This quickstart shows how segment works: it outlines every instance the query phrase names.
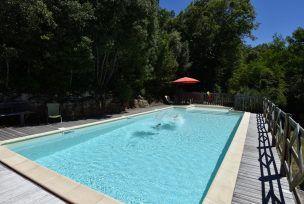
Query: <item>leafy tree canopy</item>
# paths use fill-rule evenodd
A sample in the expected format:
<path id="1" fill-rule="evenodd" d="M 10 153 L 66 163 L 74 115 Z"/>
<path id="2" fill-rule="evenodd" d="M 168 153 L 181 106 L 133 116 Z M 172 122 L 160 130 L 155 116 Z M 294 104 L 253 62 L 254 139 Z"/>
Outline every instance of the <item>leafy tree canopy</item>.
<path id="1" fill-rule="evenodd" d="M 292 112 L 303 113 L 304 91 L 304 28 L 299 28 L 289 37 L 285 39 L 278 35 L 274 36 L 273 42 L 253 47 L 244 44 L 244 37 L 254 38 L 251 31 L 259 25 L 255 20 L 255 11 L 249 0 L 196 0 L 177 16 L 174 12 L 161 9 L 158 0 L 55 0 L 1 0 L 0 8 L 0 92 L 29 93 L 65 96 L 71 94 L 80 95 L 88 91 L 99 100 L 104 101 L 107 93 L 112 93 L 124 103 L 140 93 L 151 99 L 159 98 L 172 91 L 170 81 L 178 77 L 189 76 L 202 80 L 201 91 L 241 93 L 265 95 Z"/>

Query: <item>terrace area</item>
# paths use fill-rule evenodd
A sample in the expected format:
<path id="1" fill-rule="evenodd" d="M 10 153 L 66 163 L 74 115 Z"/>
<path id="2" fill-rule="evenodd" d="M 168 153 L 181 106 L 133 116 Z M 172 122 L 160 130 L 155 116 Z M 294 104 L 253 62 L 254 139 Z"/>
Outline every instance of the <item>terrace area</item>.
<path id="1" fill-rule="evenodd" d="M 89 204 L 147 203 L 184 204 L 201 203 L 205 204 L 304 203 L 304 37 L 303 13 L 304 1 L 288 4 L 284 1 L 192 0 L 175 1 L 159 0 L 113 1 L 56 0 L 24 1 L 1 0 L 0 8 L 0 204 L 62 203 Z"/>
<path id="2" fill-rule="evenodd" d="M 242 156 L 233 192 L 229 197 L 223 192 L 214 203 L 296 203 L 295 198 L 289 187 L 287 179 L 280 174 L 281 162 L 276 147 L 272 145 L 272 136 L 268 129 L 265 117 L 261 114 L 251 113 Z M 15 172 L 3 163 L 0 163 L 0 203 L 61 203 L 66 202 L 64 199 Z M 19 127 L 8 127 L 0 129 L 0 142 L 3 141 L 35 134 L 56 130 L 59 128 L 75 126 L 112 118 L 153 110 L 157 108 L 163 108 L 168 106 L 162 105 L 153 107 L 136 109 L 131 109 L 124 113 L 110 115 L 105 118 L 81 120 L 60 123 L 56 123 L 49 125 L 29 126 Z"/>

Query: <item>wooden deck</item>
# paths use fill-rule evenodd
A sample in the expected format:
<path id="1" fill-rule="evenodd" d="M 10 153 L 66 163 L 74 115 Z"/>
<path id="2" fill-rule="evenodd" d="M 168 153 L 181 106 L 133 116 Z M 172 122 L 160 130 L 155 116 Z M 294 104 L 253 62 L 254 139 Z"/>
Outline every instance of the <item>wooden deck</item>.
<path id="1" fill-rule="evenodd" d="M 294 203 L 293 197 L 289 190 L 287 180 L 279 175 L 279 169 L 280 165 L 277 153 L 274 147 L 270 147 L 271 141 L 271 136 L 267 132 L 265 128 L 264 121 L 261 115 L 251 114 L 249 128 L 247 134 L 244 151 L 233 197 L 232 203 Z M 0 203 L 62 203 L 62 201 L 42 188 L 36 185 L 7 168 L 0 163 Z M 48 131 L 55 130 L 61 127 L 68 127 L 97 121 L 101 119 L 89 119 L 83 120 L 60 123 L 49 125 L 4 128 L 0 129 L 0 141 Z M 106 118 L 137 113 L 154 109 L 157 107 L 150 107 L 152 108 L 130 110 L 126 113 L 113 115 Z M 161 108 L 166 106 L 160 106 L 156 108 Z"/>
<path id="2" fill-rule="evenodd" d="M 276 203 L 280 204 L 287 203 L 295 203 L 293 196 L 289 189 L 288 183 L 286 178 L 280 176 L 280 161 L 275 147 L 271 147 L 271 134 L 266 131 L 267 130 L 262 115 L 258 114 L 251 114 L 250 122 L 246 138 L 244 150 L 238 175 L 236 186 L 234 192 L 232 203 L 238 204 L 261 203 Z"/>
<path id="3" fill-rule="evenodd" d="M 107 119 L 112 118 L 134 114 L 146 111 L 168 107 L 169 106 L 163 105 L 156 105 L 158 106 L 154 106 L 145 108 L 130 109 L 125 112 L 121 113 L 108 115 L 98 118 L 83 119 L 81 120 L 64 122 L 60 123 L 56 123 L 45 125 L 31 126 L 9 127 L 0 128 L 0 141 L 8 140 L 26 136 L 36 134 L 42 133 L 50 131 L 58 130 L 59 128 L 76 126 L 95 122 Z"/>
<path id="4" fill-rule="evenodd" d="M 48 192 L 44 190 L 40 187 L 19 175 L 0 163 L 0 203 L 7 204 L 11 203 L 12 204 L 19 204 L 17 203 L 24 204 L 41 203 L 56 204 L 61 204 L 66 203 L 55 196 Z"/>

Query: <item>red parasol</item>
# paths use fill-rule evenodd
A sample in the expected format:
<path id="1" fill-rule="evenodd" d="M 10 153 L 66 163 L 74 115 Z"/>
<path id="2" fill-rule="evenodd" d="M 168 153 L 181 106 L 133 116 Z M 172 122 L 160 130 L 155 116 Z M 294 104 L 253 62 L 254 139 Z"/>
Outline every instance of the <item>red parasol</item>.
<path id="1" fill-rule="evenodd" d="M 193 84 L 200 83 L 200 82 L 199 80 L 187 77 L 183 77 L 183 78 L 178 79 L 172 82 L 172 83 L 177 84 Z"/>

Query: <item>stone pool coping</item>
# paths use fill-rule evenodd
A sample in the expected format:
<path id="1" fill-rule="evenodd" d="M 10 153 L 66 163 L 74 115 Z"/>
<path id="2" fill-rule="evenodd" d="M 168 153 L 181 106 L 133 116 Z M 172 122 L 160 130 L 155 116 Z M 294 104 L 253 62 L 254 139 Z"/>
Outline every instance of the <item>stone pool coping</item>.
<path id="1" fill-rule="evenodd" d="M 171 106 L 152 110 L 130 115 L 100 121 L 81 125 L 33 135 L 4 141 L 0 142 L 0 162 L 8 166 L 15 171 L 29 179 L 68 202 L 75 203 L 83 203 L 88 204 L 92 203 L 105 204 L 112 204 L 121 203 L 121 202 L 104 194 L 72 180 L 38 164 L 10 150 L 6 147 L 1 145 L 22 141 L 71 130 L 105 123 L 146 114 L 176 107 L 182 108 L 197 107 L 223 109 L 230 109 L 222 106 L 200 105 L 188 105 L 186 106 Z M 214 203 L 223 197 L 224 201 L 229 199 L 231 197 L 230 201 L 231 201 L 241 157 L 242 155 L 244 143 L 248 126 L 249 118 L 247 122 L 247 113 L 245 113 L 239 125 L 239 127 L 234 137 L 223 161 L 204 200 L 204 203 Z M 237 150 L 232 150 L 232 146 L 235 149 Z M 229 202 L 220 202 L 223 203 L 231 203 Z M 227 185 L 227 177 L 229 181 Z M 226 196 L 221 196 L 221 194 Z"/>
<path id="2" fill-rule="evenodd" d="M 61 175 L 56 172 L 42 166 L 6 148 L 7 147 L 0 146 L 0 161 L 15 171 L 41 186 L 47 190 L 61 198 L 66 201 L 70 203 L 86 203 L 91 204 L 95 203 L 102 204 L 117 204 L 121 202 L 102 193 L 96 191 L 90 188 L 76 182 L 66 177 Z"/>

